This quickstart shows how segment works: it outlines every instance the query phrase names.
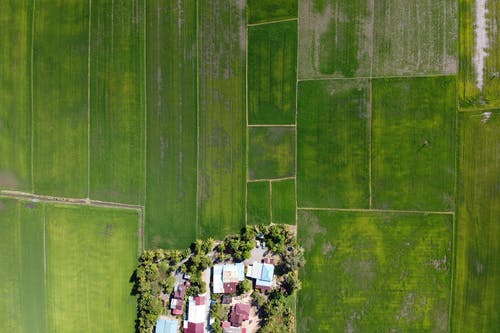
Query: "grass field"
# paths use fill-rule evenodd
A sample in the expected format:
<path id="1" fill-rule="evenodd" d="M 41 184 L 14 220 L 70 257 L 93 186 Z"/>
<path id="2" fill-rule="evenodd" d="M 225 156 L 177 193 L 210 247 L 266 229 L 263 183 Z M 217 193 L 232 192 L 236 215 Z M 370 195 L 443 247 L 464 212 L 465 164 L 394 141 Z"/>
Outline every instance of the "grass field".
<path id="1" fill-rule="evenodd" d="M 265 179 L 290 177 L 295 175 L 295 129 L 291 127 L 271 127 L 252 127 L 248 129 L 249 133 L 248 151 L 248 173 L 249 179 Z"/>
<path id="2" fill-rule="evenodd" d="M 45 332 L 46 323 L 45 294 L 44 290 L 43 241 L 43 207 L 32 203 L 26 203 L 8 199 L 0 199 L 0 282 L 0 332 Z"/>
<path id="3" fill-rule="evenodd" d="M 257 182 L 251 182 L 247 183 L 247 224 L 257 225 L 262 224 L 269 224 L 271 221 L 271 204 L 270 193 L 271 187 L 269 181 L 261 181 Z"/>
<path id="4" fill-rule="evenodd" d="M 245 190 L 245 73 L 246 19 L 244 2 L 236 0 L 225 1 L 215 0 L 208 2 L 200 2 L 199 15 L 199 117 L 198 194 L 199 212 L 198 217 L 199 237 L 223 237 L 227 234 L 237 232 L 244 224 Z"/>
<path id="5" fill-rule="evenodd" d="M 500 114 L 499 110 L 492 111 L 491 118 L 487 120 L 484 113 L 469 113 L 460 115 L 460 135 L 461 147 L 459 157 L 460 178 L 459 187 L 456 264 L 453 320 L 452 324 L 453 332 L 472 332 L 483 333 L 496 331 L 500 326 L 500 319 L 498 312 L 500 305 L 500 295 L 498 291 L 500 284 L 500 226 L 498 218 L 500 214 L 500 198 L 498 194 L 500 181 L 499 167 L 500 163 Z"/>
<path id="6" fill-rule="evenodd" d="M 129 281 L 136 264 L 138 239 L 137 235 L 138 225 L 138 216 L 136 212 L 86 207 L 56 206 L 46 206 L 47 298 L 48 332 L 133 332 L 136 306 L 136 298 L 130 295 L 132 285 Z"/>
<path id="7" fill-rule="evenodd" d="M 475 1 L 471 0 L 459 0 L 460 14 L 460 46 L 459 50 L 460 62 L 458 89 L 461 108 L 485 108 L 500 107 L 500 9 L 496 0 Z M 478 15 L 482 20 L 477 20 Z"/>
<path id="8" fill-rule="evenodd" d="M 300 272 L 303 289 L 299 292 L 297 316 L 298 332 L 448 332 L 451 265 L 452 215 L 446 215 L 337 212 L 319 211 L 299 211 L 298 238 L 305 248 L 307 264 Z"/>
<path id="9" fill-rule="evenodd" d="M 248 12 L 248 22 L 251 23 L 266 22 L 264 21 L 279 20 L 293 18 L 297 17 L 297 4 L 298 0 L 247 0 Z"/>
<path id="10" fill-rule="evenodd" d="M 456 53 L 458 41 L 458 10 L 457 1 L 453 0 L 431 1 L 384 0 L 375 2 L 373 39 L 374 43 L 373 62 L 373 72 L 374 76 L 418 74 L 455 74 L 458 68 Z"/>
<path id="11" fill-rule="evenodd" d="M 429 78 L 392 79 L 373 80 L 373 84 L 372 173 L 373 207 L 384 209 L 425 210 L 450 211 L 454 209 L 455 149 L 455 112 L 456 106 L 455 79 L 451 77 L 431 77 Z"/>
<path id="12" fill-rule="evenodd" d="M 0 2 L 0 50 L 0 153 L 0 189 L 5 189 L 31 191 L 31 113 L 30 76 L 31 42 L 31 12 L 29 0 L 7 0 Z"/>
<path id="13" fill-rule="evenodd" d="M 297 21 L 288 21 L 248 27 L 248 118 L 249 124 L 295 124 L 296 98 L 296 81 L 297 75 L 296 71 L 297 53 Z"/>
<path id="14" fill-rule="evenodd" d="M 34 189 L 35 193 L 42 194 L 73 197 L 87 197 L 88 184 L 88 120 L 88 20 L 89 12 L 88 3 L 75 0 L 37 0 L 34 20 L 33 81 L 34 140 L 33 138 Z"/>
<path id="15" fill-rule="evenodd" d="M 296 206 L 295 183 L 295 179 L 286 179 L 288 180 L 274 181 L 271 182 L 272 188 L 271 187 L 272 194 L 271 198 L 272 198 L 271 204 L 272 210 L 272 223 L 296 224 Z"/>
<path id="16" fill-rule="evenodd" d="M 147 41 L 147 148 L 146 227 L 147 247 L 184 248 L 192 242 L 196 235 L 197 141 L 197 116 L 196 65 L 197 61 L 196 44 L 196 7 L 194 2 L 187 0 L 175 3 L 168 0 L 146 1 Z"/>
<path id="17" fill-rule="evenodd" d="M 372 43 L 373 27 L 373 0 L 359 0 L 351 1 L 335 0 L 313 1 L 300 0 L 299 5 L 299 78 L 337 77 L 349 77 L 370 76 L 373 47 Z"/>
<path id="18" fill-rule="evenodd" d="M 369 82 L 365 80 L 337 80 L 333 81 L 322 80 L 299 82 L 298 117 L 298 152 L 297 169 L 298 203 L 300 207 L 369 208 L 369 146 L 370 134 L 369 119 L 370 105 Z"/>
<path id="19" fill-rule="evenodd" d="M 118 0 L 114 1 L 100 0 L 93 0 L 91 8 L 90 39 L 90 197 L 94 199 L 134 204 L 143 204 L 144 196 L 144 71 L 144 51 L 142 47 L 144 41 L 143 8 L 143 0 Z"/>

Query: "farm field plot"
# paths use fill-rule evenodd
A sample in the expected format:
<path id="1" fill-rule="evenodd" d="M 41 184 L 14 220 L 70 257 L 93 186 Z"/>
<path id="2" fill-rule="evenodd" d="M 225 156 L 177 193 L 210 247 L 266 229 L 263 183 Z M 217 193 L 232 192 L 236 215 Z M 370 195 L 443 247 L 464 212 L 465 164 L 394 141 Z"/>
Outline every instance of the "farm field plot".
<path id="1" fill-rule="evenodd" d="M 76 206 L 66 206 L 54 205 L 46 207 L 46 242 L 47 264 L 47 322 L 48 332 L 133 332 L 136 307 L 136 298 L 130 295 L 132 285 L 129 281 L 136 264 L 138 249 L 138 212 Z"/>
<path id="2" fill-rule="evenodd" d="M 255 225 L 264 224 L 268 224 L 271 222 L 270 193 L 271 187 L 269 181 L 260 181 L 258 182 L 251 182 L 247 183 L 247 223 Z"/>
<path id="3" fill-rule="evenodd" d="M 0 189 L 31 191 L 31 113 L 30 80 L 31 36 L 31 19 L 30 0 L 4 0 L 0 4 L 0 63 Z"/>
<path id="4" fill-rule="evenodd" d="M 450 211 L 454 209 L 455 149 L 455 112 L 456 106 L 455 79 L 451 77 L 431 77 L 427 78 L 383 79 L 373 81 L 372 169 L 373 207 L 383 209 Z"/>
<path id="5" fill-rule="evenodd" d="M 272 221 L 273 223 L 286 224 L 296 224 L 296 206 L 295 183 L 295 179 L 287 179 L 285 180 L 275 181 L 271 181 L 271 190 Z"/>
<path id="6" fill-rule="evenodd" d="M 299 78 L 306 79 L 326 77 L 365 77 L 371 75 L 371 69 L 373 45 L 373 0 L 357 0 L 353 1 L 333 0 L 320 1 L 300 0 L 299 5 Z"/>
<path id="7" fill-rule="evenodd" d="M 34 18 L 33 83 L 33 111 L 34 137 L 33 141 L 34 193 L 41 194 L 83 198 L 87 196 L 88 190 L 88 49 L 88 29 L 89 7 L 87 2 L 72 0 L 37 0 Z"/>
<path id="8" fill-rule="evenodd" d="M 200 2 L 198 15 L 199 19 L 199 100 L 198 195 L 198 237 L 222 237 L 227 234 L 236 232 L 244 225 L 245 205 L 245 105 L 246 23 L 245 2 L 237 0 L 224 1 L 214 0 L 209 2 Z"/>
<path id="9" fill-rule="evenodd" d="M 299 332 L 388 332 L 392 331 L 411 332 L 448 332 L 450 292 L 452 225 L 452 215 L 440 215 L 314 211 L 299 211 L 298 236 L 306 251 L 307 264 L 300 272 L 303 287 L 298 296 L 297 323 Z"/>
<path id="10" fill-rule="evenodd" d="M 500 214 L 500 198 L 498 194 L 500 156 L 499 152 L 500 142 L 500 110 L 492 110 L 491 113 L 469 113 L 460 115 L 460 140 L 459 169 L 460 179 L 458 189 L 459 194 L 457 216 L 456 237 L 456 267 L 452 327 L 454 332 L 492 332 L 500 328 L 500 319 L 498 312 L 500 305 L 500 295 L 498 291 L 500 284 L 500 226 L 498 218 Z"/>
<path id="11" fill-rule="evenodd" d="M 156 247 L 169 248 L 185 248 L 196 238 L 197 144 L 197 97 L 196 84 L 197 80 L 196 21 L 197 14 L 195 2 L 188 0 L 177 2 L 168 0 L 146 1 L 147 43 L 147 140 L 147 181 L 146 190 L 147 198 L 145 207 L 146 217 L 146 244 L 148 248 Z"/>
<path id="12" fill-rule="evenodd" d="M 252 127 L 248 129 L 249 133 L 248 152 L 248 175 L 251 180 L 259 179 L 282 178 L 294 176 L 295 172 L 295 128 L 291 127 L 279 127 L 268 126 L 264 127 Z"/>
<path id="13" fill-rule="evenodd" d="M 460 60 L 458 90 L 461 108 L 500 108 L 500 7 L 497 0 L 460 0 L 459 4 L 460 14 L 460 41 L 459 54 Z"/>
<path id="14" fill-rule="evenodd" d="M 370 128 L 369 124 L 370 116 L 370 83 L 366 80 L 322 80 L 299 82 L 298 116 L 297 125 L 298 136 L 297 161 L 297 179 L 298 203 L 299 207 L 361 208 L 369 208 L 369 174 Z"/>
<path id="15" fill-rule="evenodd" d="M 297 4 L 298 0 L 249 0 L 247 5 L 248 9 L 248 23 L 256 23 L 274 20 L 288 19 L 297 17 Z"/>
<path id="16" fill-rule="evenodd" d="M 43 219 L 43 206 L 9 199 L 0 199 L 0 278 L 2 282 L 0 286 L 0 332 L 45 332 L 46 322 L 46 315 L 44 286 Z"/>
<path id="17" fill-rule="evenodd" d="M 296 96 L 296 81 L 297 75 L 296 71 L 297 51 L 297 21 L 291 21 L 282 22 L 248 27 L 248 109 L 248 124 L 295 124 Z"/>
<path id="18" fill-rule="evenodd" d="M 133 204 L 142 204 L 144 197 L 144 81 L 143 55 L 144 29 L 143 0 L 122 0 L 118 1 L 94 0 L 91 4 L 90 43 L 90 188 L 90 197 L 95 199 Z"/>
<path id="19" fill-rule="evenodd" d="M 457 59 L 456 54 L 458 38 L 458 10 L 457 1 L 453 0 L 431 1 L 384 0 L 374 1 L 373 46 L 373 76 L 439 74 L 455 74 L 457 70 Z"/>

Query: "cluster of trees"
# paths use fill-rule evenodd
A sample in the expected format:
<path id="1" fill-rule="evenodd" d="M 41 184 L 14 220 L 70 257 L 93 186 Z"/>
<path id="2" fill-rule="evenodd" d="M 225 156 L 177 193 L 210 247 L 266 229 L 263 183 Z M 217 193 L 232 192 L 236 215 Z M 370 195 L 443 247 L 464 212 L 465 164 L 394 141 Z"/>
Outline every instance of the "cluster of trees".
<path id="1" fill-rule="evenodd" d="M 217 333 L 222 333 L 222 327 L 221 325 L 223 321 L 228 320 L 229 314 L 229 306 L 225 306 L 220 303 L 221 302 L 217 302 L 211 307 L 210 312 L 210 317 L 214 319 L 214 322 L 211 327 L 212 327 L 212 332 Z"/>
<path id="2" fill-rule="evenodd" d="M 251 252 L 255 245 L 255 241 L 256 233 L 254 229 L 246 227 L 247 228 L 243 228 L 240 234 L 227 236 L 222 243 L 221 243 L 216 247 L 215 256 L 217 262 L 222 262 L 227 261 L 231 259 L 236 262 L 240 262 L 246 259 L 250 258 Z"/>
<path id="3" fill-rule="evenodd" d="M 291 308 L 288 303 L 288 298 L 283 295 L 279 290 L 275 289 L 269 293 L 267 300 L 259 309 L 261 320 L 261 326 L 257 333 L 287 333 L 294 332 L 295 322 L 295 317 Z"/>
<path id="4" fill-rule="evenodd" d="M 210 238 L 205 240 L 196 240 L 191 247 L 192 254 L 185 263 L 179 269 L 190 276 L 190 286 L 187 291 L 188 296 L 194 296 L 207 292 L 207 287 L 206 283 L 202 278 L 201 273 L 208 268 L 213 266 L 213 261 L 209 254 L 213 251 L 214 243 L 213 239 Z"/>

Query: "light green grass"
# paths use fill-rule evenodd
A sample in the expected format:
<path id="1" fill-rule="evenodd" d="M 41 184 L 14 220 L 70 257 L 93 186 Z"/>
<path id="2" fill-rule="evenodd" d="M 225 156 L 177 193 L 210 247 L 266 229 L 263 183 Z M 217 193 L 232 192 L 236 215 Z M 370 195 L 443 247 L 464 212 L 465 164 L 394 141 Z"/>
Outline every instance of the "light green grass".
<path id="1" fill-rule="evenodd" d="M 372 50 L 372 32 L 373 28 L 372 11 L 370 0 L 356 0 L 352 1 L 336 0 L 308 1 L 300 0 L 299 6 L 299 78 L 333 77 L 350 77 L 369 76 L 371 72 Z"/>
<path id="2" fill-rule="evenodd" d="M 272 223 L 289 224 L 296 224 L 296 207 L 295 184 L 295 179 L 286 179 L 288 180 L 276 181 L 272 182 Z"/>
<path id="3" fill-rule="evenodd" d="M 275 20 L 279 20 L 292 18 L 297 17 L 297 4 L 298 0 L 248 0 L 248 23 L 255 23 Z"/>
<path id="4" fill-rule="evenodd" d="M 369 118 L 369 82 L 365 80 L 342 80 L 324 81 L 305 81 L 299 83 L 298 118 L 297 177 L 298 201 L 299 207 L 367 208 L 369 205 L 369 141 L 370 137 Z"/>
<path id="5" fill-rule="evenodd" d="M 303 288 L 298 295 L 297 324 L 299 332 L 434 332 L 448 332 L 448 316 L 450 293 L 452 226 L 452 215 L 440 215 L 336 212 L 321 212 L 301 211 L 299 215 L 298 238 L 305 248 L 306 266 L 299 272 Z"/>
<path id="6" fill-rule="evenodd" d="M 295 129 L 291 127 L 274 127 L 255 127 L 249 128 L 248 167 L 248 173 L 249 179 L 264 179 L 290 177 L 295 175 Z"/>
<path id="7" fill-rule="evenodd" d="M 148 247 L 179 248 L 187 247 L 196 237 L 196 181 L 197 134 L 196 51 L 196 7 L 194 2 L 187 0 L 175 3 L 168 0 L 146 1 L 147 43 L 147 91 L 148 95 L 147 116 L 147 171 L 146 234 Z"/>
<path id="8" fill-rule="evenodd" d="M 0 105 L 0 189 L 31 191 L 31 113 L 30 76 L 31 42 L 31 0 L 6 0 L 0 2 L 0 46 Z"/>
<path id="9" fill-rule="evenodd" d="M 35 14 L 33 79 L 34 109 L 34 141 L 33 145 L 34 155 L 34 191 L 39 194 L 75 197 L 87 197 L 87 171 L 88 107 L 87 100 L 88 72 L 87 68 L 88 52 L 88 3 L 76 0 L 37 0 Z"/>
<path id="10" fill-rule="evenodd" d="M 101 208 L 62 206 L 46 206 L 47 297 L 48 332 L 134 332 L 134 320 L 136 312 L 136 298 L 130 295 L 132 285 L 129 281 L 136 264 L 138 239 L 137 235 L 138 223 L 137 212 Z"/>
<path id="11" fill-rule="evenodd" d="M 245 75 L 246 18 L 244 3 L 238 0 L 214 0 L 200 2 L 198 15 L 199 23 L 199 111 L 198 200 L 199 204 L 198 217 L 198 237 L 223 237 L 229 233 L 234 233 L 244 226 L 245 188 Z"/>
<path id="12" fill-rule="evenodd" d="M 374 41 L 373 68 L 374 76 L 421 74 L 455 74 L 457 70 L 458 12 L 457 0 L 429 1 L 396 0 L 380 0 L 375 2 L 373 43 Z"/>
<path id="13" fill-rule="evenodd" d="M 452 324 L 453 332 L 459 333 L 464 332 L 484 333 L 497 331 L 500 326 L 500 319 L 498 312 L 500 305 L 500 226 L 499 222 L 500 210 L 499 188 L 500 180 L 499 166 L 500 162 L 500 155 L 498 151 L 500 144 L 500 110 L 492 110 L 491 118 L 485 122 L 484 114 L 478 113 L 462 114 L 460 118 L 460 145 L 459 164 L 460 172 L 456 246 L 456 260 L 454 306 Z"/>
<path id="14" fill-rule="evenodd" d="M 249 124 L 295 124 L 296 88 L 297 34 L 297 21 L 292 21 L 248 27 L 248 116 Z"/>
<path id="15" fill-rule="evenodd" d="M 263 181 L 261 182 L 251 182 L 247 183 L 247 223 L 253 225 L 266 224 L 270 224 L 271 220 L 270 197 L 270 185 L 268 181 Z"/>
<path id="16" fill-rule="evenodd" d="M 144 111 L 144 56 L 143 52 L 144 26 L 143 0 L 93 0 L 91 9 L 90 94 L 90 197 L 94 199 L 132 204 L 142 204 L 144 199 Z"/>
<path id="17" fill-rule="evenodd" d="M 14 200 L 0 199 L 0 278 L 1 282 L 0 287 L 0 332 L 46 332 L 46 315 L 44 282 L 43 221 L 43 207 L 32 203 L 19 202 Z"/>
<path id="18" fill-rule="evenodd" d="M 372 175 L 373 204 L 374 208 L 389 209 L 449 211 L 454 210 L 455 146 L 456 142 L 455 135 L 455 79 L 451 77 L 430 77 L 432 78 L 382 79 L 373 81 Z"/>
<path id="19" fill-rule="evenodd" d="M 476 18 L 476 1 L 468 0 L 459 0 L 460 20 L 460 46 L 459 50 L 460 62 L 458 86 L 458 93 L 460 100 L 460 106 L 463 108 L 487 108 L 500 107 L 500 7 L 496 0 L 486 0 L 487 19 L 486 23 L 487 29 L 488 44 L 486 48 L 487 57 L 484 59 L 483 80 L 483 88 L 480 90 L 477 84 L 477 69 L 475 65 L 474 58 L 476 54 L 476 30 L 477 25 Z"/>

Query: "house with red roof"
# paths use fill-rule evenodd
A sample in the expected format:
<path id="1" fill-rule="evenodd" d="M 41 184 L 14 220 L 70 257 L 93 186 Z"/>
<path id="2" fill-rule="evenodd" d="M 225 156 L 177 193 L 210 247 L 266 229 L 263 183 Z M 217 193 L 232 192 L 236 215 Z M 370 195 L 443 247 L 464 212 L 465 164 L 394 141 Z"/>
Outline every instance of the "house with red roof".
<path id="1" fill-rule="evenodd" d="M 240 327 L 244 321 L 248 320 L 250 315 L 250 306 L 251 305 L 247 304 L 238 303 L 232 308 L 230 318 L 231 325 L 235 327 Z"/>

